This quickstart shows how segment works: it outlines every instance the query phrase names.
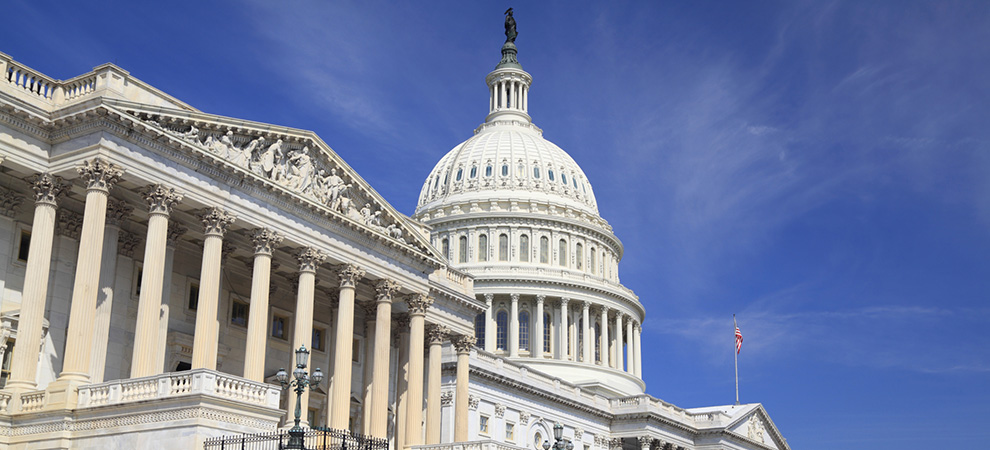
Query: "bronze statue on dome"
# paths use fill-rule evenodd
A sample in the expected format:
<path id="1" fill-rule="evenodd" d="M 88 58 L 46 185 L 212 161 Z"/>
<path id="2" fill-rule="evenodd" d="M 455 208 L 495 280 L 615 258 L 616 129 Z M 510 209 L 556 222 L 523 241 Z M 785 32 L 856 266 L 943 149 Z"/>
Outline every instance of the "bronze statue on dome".
<path id="1" fill-rule="evenodd" d="M 513 17 L 513 10 L 511 7 L 504 13 L 506 16 L 505 23 L 505 27 L 506 43 L 514 43 L 517 36 L 516 22 Z"/>

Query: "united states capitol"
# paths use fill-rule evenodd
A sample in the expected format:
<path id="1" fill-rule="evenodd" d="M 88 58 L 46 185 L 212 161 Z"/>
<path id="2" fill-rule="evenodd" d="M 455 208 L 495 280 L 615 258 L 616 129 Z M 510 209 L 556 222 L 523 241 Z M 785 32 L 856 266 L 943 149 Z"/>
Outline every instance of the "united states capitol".
<path id="1" fill-rule="evenodd" d="M 685 408 L 648 395 L 643 381 L 641 327 L 648 314 L 636 294 L 619 281 L 623 245 L 599 212 L 592 181 L 564 150 L 545 139 L 528 111 L 532 75 L 524 70 L 508 23 L 500 60 L 492 39 L 494 70 L 487 74 L 488 114 L 469 138 L 446 153 L 426 177 L 413 216 L 404 215 L 379 194 L 315 132 L 215 115 L 199 110 L 110 63 L 63 82 L 0 53 L 0 283 L 2 295 L 0 449 L 109 448 L 197 448 L 246 435 L 273 435 L 292 426 L 298 406 L 301 428 L 340 430 L 354 439 L 369 437 L 394 449 L 465 450 L 539 450 L 552 443 L 579 450 L 790 449 L 760 403 Z M 281 386 L 304 357 L 307 373 L 325 374 L 300 395 Z"/>

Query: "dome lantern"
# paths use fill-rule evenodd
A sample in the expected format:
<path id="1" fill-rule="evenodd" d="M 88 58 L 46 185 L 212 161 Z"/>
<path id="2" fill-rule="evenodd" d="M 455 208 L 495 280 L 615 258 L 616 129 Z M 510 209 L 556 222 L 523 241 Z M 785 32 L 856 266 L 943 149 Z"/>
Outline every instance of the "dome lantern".
<path id="1" fill-rule="evenodd" d="M 486 119 L 486 123 L 505 120 L 531 123 L 531 119 L 528 113 L 528 95 L 530 86 L 532 82 L 532 76 L 523 70 L 517 59 L 517 49 L 514 42 L 517 34 L 511 8 L 506 13 L 506 41 L 501 49 L 502 57 L 495 70 L 487 75 L 486 82 L 489 88 L 490 99 L 489 104 L 489 113 Z"/>

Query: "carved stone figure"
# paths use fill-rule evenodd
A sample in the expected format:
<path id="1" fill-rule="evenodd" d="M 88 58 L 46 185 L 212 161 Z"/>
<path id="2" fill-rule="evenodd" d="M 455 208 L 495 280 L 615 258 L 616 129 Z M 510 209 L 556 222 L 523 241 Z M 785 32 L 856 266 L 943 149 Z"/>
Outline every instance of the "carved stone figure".
<path id="1" fill-rule="evenodd" d="M 260 153 L 258 160 L 257 173 L 275 181 L 277 163 L 282 159 L 282 140 L 279 139 Z"/>
<path id="2" fill-rule="evenodd" d="M 191 126 L 189 130 L 181 134 L 182 138 L 192 141 L 197 141 L 198 143 L 199 137 L 199 131 L 197 127 Z"/>
<path id="3" fill-rule="evenodd" d="M 386 228 L 386 234 L 391 237 L 405 244 L 405 240 L 403 238 L 403 231 L 397 225 L 393 224 L 389 224 Z"/>
<path id="4" fill-rule="evenodd" d="M 365 225 L 370 225 L 372 220 L 372 216 L 371 207 L 370 203 L 366 203 L 362 209 L 361 207 L 360 214 L 362 220 Z"/>
<path id="5" fill-rule="evenodd" d="M 506 43 L 514 43 L 517 36 L 516 22 L 513 16 L 513 8 L 509 8 L 505 13 L 506 17 L 505 22 L 505 27 Z"/>
<path id="6" fill-rule="evenodd" d="M 325 178 L 324 181 L 328 194 L 328 202 L 331 209 L 337 210 L 339 205 L 341 193 L 344 189 L 349 188 L 350 184 L 345 186 L 343 179 L 337 175 L 336 168 L 332 168 L 330 175 Z"/>
<path id="7" fill-rule="evenodd" d="M 289 176 L 292 181 L 289 186 L 301 192 L 306 193 L 312 188 L 314 167 L 311 157 L 309 155 L 309 150 L 308 146 L 304 146 L 301 150 L 294 152 L 289 159 L 290 166 L 289 171 Z"/>
<path id="8" fill-rule="evenodd" d="M 231 153 L 235 148 L 233 141 L 233 131 L 228 130 L 215 145 L 215 149 L 214 152 L 225 159 L 229 159 Z"/>

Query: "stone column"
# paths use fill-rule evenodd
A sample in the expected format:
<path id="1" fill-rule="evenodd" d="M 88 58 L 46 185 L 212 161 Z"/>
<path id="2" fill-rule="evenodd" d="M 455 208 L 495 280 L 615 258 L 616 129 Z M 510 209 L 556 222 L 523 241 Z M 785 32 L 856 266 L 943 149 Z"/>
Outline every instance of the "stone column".
<path id="1" fill-rule="evenodd" d="M 615 363 L 614 368 L 618 370 L 624 370 L 623 353 L 623 342 L 622 335 L 623 331 L 622 327 L 623 319 L 623 313 L 616 311 L 614 342 L 615 356 Z"/>
<path id="2" fill-rule="evenodd" d="M 192 363 L 192 369 L 204 368 L 216 371 L 218 340 L 218 303 L 220 290 L 221 258 L 223 237 L 229 225 L 235 218 L 223 209 L 216 207 L 209 207 L 200 217 L 203 224 L 205 233 L 200 280 L 200 286 L 196 317 Z"/>
<path id="3" fill-rule="evenodd" d="M 31 232 L 28 257 L 23 287 L 17 339 L 19 351 L 12 352 L 11 373 L 5 389 L 18 391 L 35 389 L 39 353 L 29 349 L 40 349 L 42 344 L 42 333 L 50 270 L 52 262 L 52 251 L 56 219 L 57 200 L 67 187 L 61 178 L 44 172 L 28 179 L 35 192 L 35 209 Z"/>
<path id="4" fill-rule="evenodd" d="M 404 448 L 423 444 L 422 426 L 423 406 L 423 387 L 424 331 L 426 310 L 432 304 L 433 299 L 425 294 L 414 294 L 406 298 L 410 316 L 409 367 L 408 376 L 405 436 L 403 443 Z"/>
<path id="5" fill-rule="evenodd" d="M 331 399 L 331 421 L 330 428 L 342 430 L 348 429 L 350 403 L 354 314 L 355 289 L 358 282 L 365 275 L 365 271 L 353 265 L 345 264 L 339 267 L 337 273 L 340 283 L 338 310 L 336 321 L 336 341 L 334 365 L 334 382 Z"/>
<path id="6" fill-rule="evenodd" d="M 93 327 L 95 315 L 102 255 L 102 246 L 105 230 L 108 196 L 110 191 L 124 172 L 117 166 L 97 158 L 76 169 L 87 185 L 84 216 L 74 282 L 64 356 L 63 369 L 57 381 L 49 387 L 52 405 L 74 406 L 76 395 L 73 385 L 88 383 L 93 336 Z"/>
<path id="7" fill-rule="evenodd" d="M 454 437 L 454 442 L 466 442 L 469 438 L 468 422 L 469 410 L 469 362 L 470 352 L 476 341 L 475 336 L 459 336 L 452 340 L 457 354 L 456 373 L 455 402 Z"/>
<path id="8" fill-rule="evenodd" d="M 290 367 L 295 368 L 297 364 L 295 357 L 295 350 L 302 346 L 310 347 L 312 342 L 315 284 L 316 273 L 317 269 L 326 259 L 326 255 L 317 248 L 307 247 L 300 250 L 295 256 L 299 264 L 299 269 L 297 291 L 297 300 L 294 317 L 294 329 L 290 360 Z M 308 427 L 308 403 L 310 390 L 308 388 L 300 398 L 300 407 L 303 414 L 301 426 Z M 286 424 L 290 423 L 295 407 L 296 395 L 289 395 L 287 405 L 287 417 Z M 314 369 L 310 359 L 307 371 L 311 374 Z M 349 410 L 350 400 L 349 396 L 346 403 Z M 344 427 L 337 429 L 347 429 L 346 422 Z M 348 349 L 350 349 L 350 341 L 348 341 Z M 348 364 L 350 361 L 350 356 L 348 356 Z M 348 392 L 350 384 L 348 379 Z"/>
<path id="9" fill-rule="evenodd" d="M 511 301 L 508 336 L 509 357 L 519 357 L 519 312 L 518 308 L 519 298 L 519 293 L 510 294 Z"/>
<path id="10" fill-rule="evenodd" d="M 392 299 L 399 289 L 399 284 L 391 280 L 384 279 L 378 282 L 375 287 L 377 293 L 376 298 L 375 340 L 372 383 L 371 410 L 371 424 L 370 433 L 372 437 L 387 438 L 388 404 L 389 391 L 388 386 L 390 355 L 391 331 L 391 309 Z"/>
<path id="11" fill-rule="evenodd" d="M 532 336 L 530 336 L 530 347 L 531 355 L 535 358 L 543 358 L 544 352 L 544 307 L 545 295 L 536 295 L 536 316 L 534 319 L 534 332 Z"/>
<path id="12" fill-rule="evenodd" d="M 583 362 L 593 364 L 592 357 L 592 343 L 593 341 L 591 333 L 592 328 L 590 322 L 590 309 L 591 303 L 585 300 L 582 305 L 582 316 L 583 328 L 581 331 L 583 337 L 582 341 L 583 347 L 583 354 L 582 358 Z"/>
<path id="13" fill-rule="evenodd" d="M 634 334 L 635 360 L 635 376 L 642 378 L 642 364 L 641 341 L 641 336 L 642 330 L 641 325 L 637 323 L 635 326 Z"/>
<path id="14" fill-rule="evenodd" d="M 174 220 L 169 220 L 168 231 L 166 240 L 165 261 L 165 268 L 164 272 L 160 314 L 159 317 L 159 327 L 155 367 L 166 372 L 176 369 L 174 368 L 165 368 L 165 363 L 169 315 L 169 306 L 175 249 L 179 238 L 189 230 Z"/>
<path id="15" fill-rule="evenodd" d="M 432 445 L 439 444 L 441 435 L 441 356 L 442 346 L 450 331 L 444 325 L 432 324 L 427 327 L 427 332 L 429 347 L 429 366 L 427 388 L 427 402 L 426 445 Z"/>
<path id="16" fill-rule="evenodd" d="M 364 350 L 362 378 L 362 434 L 366 435 L 370 435 L 372 410 L 373 371 L 374 365 L 373 366 L 375 348 L 376 310 L 377 308 L 375 303 L 362 303 L 360 306 L 365 313 L 364 334 L 365 338 L 364 343 Z"/>
<path id="17" fill-rule="evenodd" d="M 253 229 L 251 237 L 254 247 L 254 252 L 251 295 L 250 300 L 244 369 L 244 378 L 258 382 L 264 382 L 266 343 L 268 332 L 268 312 L 271 277 L 271 267 L 273 251 L 285 238 L 279 233 L 273 230 L 265 228 Z"/>
<path id="18" fill-rule="evenodd" d="M 101 268 L 99 284 L 100 290 L 95 317 L 92 357 L 90 364 L 90 379 L 92 383 L 103 383 L 113 305 L 118 245 L 122 223 L 127 220 L 134 208 L 122 201 L 110 200 L 108 204 L 102 256 L 103 263 Z"/>
<path id="19" fill-rule="evenodd" d="M 136 378 L 160 374 L 163 368 L 156 365 L 159 328 L 159 319 L 161 312 L 163 284 L 169 216 L 174 205 L 182 200 L 182 195 L 175 192 L 175 190 L 161 185 L 147 186 L 143 194 L 149 206 L 148 228 L 146 237 L 143 269 L 134 340 L 130 378 Z"/>
<path id="20" fill-rule="evenodd" d="M 396 321 L 396 328 L 398 331 L 398 344 L 397 348 L 399 352 L 397 364 L 395 425 L 395 449 L 400 450 L 406 446 L 404 445 L 407 416 L 408 402 L 409 352 L 411 347 L 410 340 L 410 318 L 408 314 L 398 314 Z"/>
<path id="21" fill-rule="evenodd" d="M 601 325 L 601 334 L 598 338 L 599 340 L 601 360 L 599 364 L 605 367 L 610 367 L 609 341 L 608 336 L 609 336 L 608 327 L 608 314 L 609 308 L 606 306 L 601 306 L 601 317 L 600 321 Z"/>
<path id="22" fill-rule="evenodd" d="M 496 349 L 496 330 L 497 326 L 494 319 L 493 302 L 494 294 L 488 293 L 483 295 L 486 303 L 485 318 L 485 335 L 484 350 L 490 353 L 494 353 Z"/>
<path id="23" fill-rule="evenodd" d="M 560 303 L 560 309 L 558 321 L 558 345 L 555 352 L 555 358 L 559 360 L 564 360 L 568 359 L 568 345 L 569 341 L 568 330 L 568 317 L 569 311 L 568 306 L 569 298 L 561 298 Z"/>
<path id="24" fill-rule="evenodd" d="M 626 337 L 625 341 L 626 351 L 626 373 L 634 374 L 635 363 L 633 337 L 633 322 L 631 317 L 626 319 Z"/>

